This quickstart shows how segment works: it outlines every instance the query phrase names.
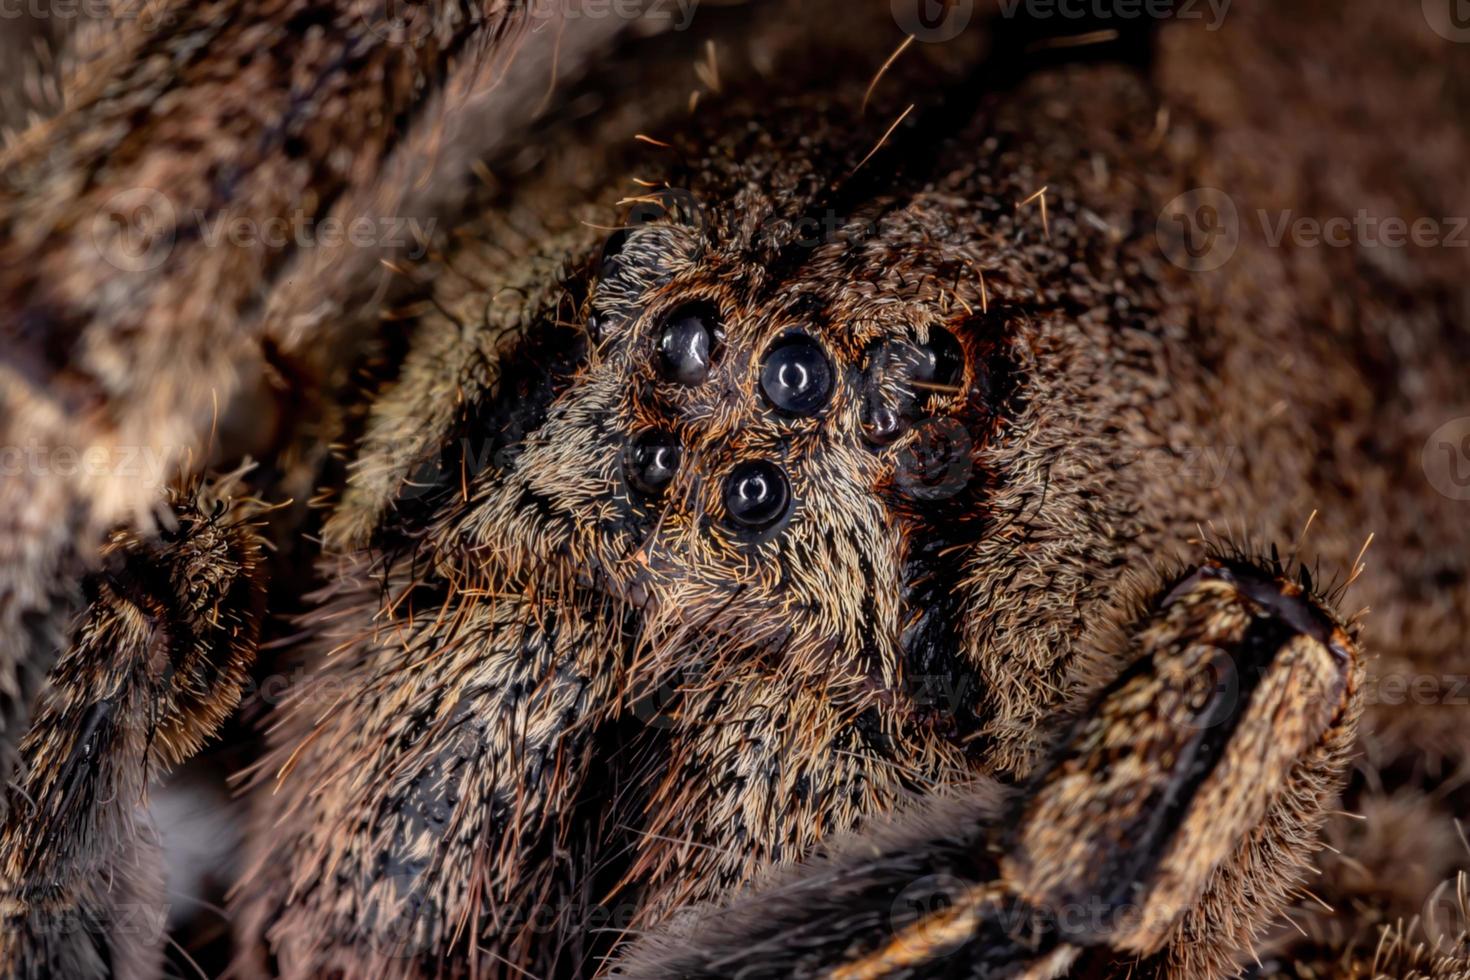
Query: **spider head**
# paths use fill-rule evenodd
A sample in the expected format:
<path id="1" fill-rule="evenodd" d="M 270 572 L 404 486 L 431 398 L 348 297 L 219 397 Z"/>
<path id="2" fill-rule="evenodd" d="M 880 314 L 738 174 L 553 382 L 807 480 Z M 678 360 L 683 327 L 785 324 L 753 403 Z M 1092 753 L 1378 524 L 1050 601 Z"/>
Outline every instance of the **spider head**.
<path id="1" fill-rule="evenodd" d="M 916 651 L 935 645 L 932 593 L 945 588 L 942 549 L 979 530 L 984 473 L 976 461 L 998 419 L 996 363 L 1004 332 L 991 320 L 932 282 L 904 290 L 887 283 L 880 253 L 856 264 L 846 242 L 810 248 L 799 265 L 785 271 L 761 260 L 749 232 L 723 235 L 667 219 L 617 231 L 596 258 L 583 314 L 589 337 L 586 358 L 476 512 L 481 541 L 514 554 L 516 565 L 552 567 L 645 613 L 644 634 L 686 651 L 695 638 L 717 638 L 720 649 L 767 660 L 773 669 L 820 677 L 835 691 L 852 691 L 859 700 L 899 684 Z"/>

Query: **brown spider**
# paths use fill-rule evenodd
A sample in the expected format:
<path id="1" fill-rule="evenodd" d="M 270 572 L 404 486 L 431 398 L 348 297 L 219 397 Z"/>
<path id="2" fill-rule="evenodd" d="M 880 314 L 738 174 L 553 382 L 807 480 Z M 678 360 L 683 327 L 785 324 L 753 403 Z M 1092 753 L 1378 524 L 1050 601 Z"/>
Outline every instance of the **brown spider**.
<path id="1" fill-rule="evenodd" d="M 1323 81 L 1290 43 L 1316 37 L 1327 7 L 1238 9 L 1217 34 L 1180 21 L 1157 31 L 996 15 L 951 32 L 896 3 L 764 5 L 595 54 L 620 25 L 581 14 L 546 32 L 520 7 L 432 4 L 403 11 L 289 1 L 178 7 L 65 78 L 66 106 L 10 145 L 1 208 L 5 439 L 48 448 L 190 447 L 212 418 L 218 482 L 190 479 L 170 494 L 137 481 L 28 468 L 4 484 L 0 761 L 11 773 L 0 830 L 0 963 L 11 976 L 151 976 L 161 968 L 162 936 L 158 842 L 140 806 L 158 769 L 190 757 L 240 703 L 257 652 L 305 671 L 267 718 L 269 744 L 248 769 L 246 865 L 230 892 L 232 974 L 239 976 L 1018 977 L 1470 977 L 1463 925 L 1420 919 L 1468 857 L 1453 833 L 1468 719 L 1452 692 L 1465 671 L 1470 528 L 1419 448 L 1466 406 L 1460 357 L 1470 350 L 1456 252 L 1422 247 L 1398 264 L 1369 249 L 1283 248 L 1251 209 L 1337 216 L 1386 185 L 1412 215 L 1466 213 L 1464 121 L 1429 105 Z M 315 215 L 445 213 L 430 257 L 373 273 L 361 253 L 210 244 L 200 214 L 266 219 L 294 205 Z M 1428 36 L 1365 3 L 1318 56 L 1367 66 L 1411 92 L 1470 79 Z M 141 187 L 169 218 L 119 263 L 114 200 Z M 1409 711 L 1385 697 L 1385 681 L 1411 673 L 1433 689 Z M 455 188 L 426 196 L 413 172 L 425 163 Z M 1409 168 L 1382 145 L 1425 145 Z M 521 138 L 475 134 L 487 114 Z M 316 507 L 261 505 L 316 490 Z M 1378 569 L 1360 564 L 1370 528 Z"/>

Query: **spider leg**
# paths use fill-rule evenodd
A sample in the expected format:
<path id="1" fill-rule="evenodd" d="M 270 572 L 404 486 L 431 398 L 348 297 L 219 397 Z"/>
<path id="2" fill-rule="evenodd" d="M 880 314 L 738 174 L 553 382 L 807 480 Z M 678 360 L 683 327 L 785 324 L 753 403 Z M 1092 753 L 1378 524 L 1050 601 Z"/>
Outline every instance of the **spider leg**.
<path id="1" fill-rule="evenodd" d="M 285 361 L 294 367 L 287 441 L 303 454 L 337 438 L 336 405 L 352 387 L 351 368 L 376 330 L 378 312 L 397 286 L 379 264 L 424 247 L 440 217 L 457 214 L 470 188 L 468 169 L 480 156 L 512 151 L 551 86 L 578 72 L 628 24 L 623 18 L 580 18 L 530 31 L 526 6 L 447 0 L 397 9 L 374 0 L 338 0 L 260 5 L 211 0 L 203 4 L 124 3 L 76 31 L 75 51 L 58 57 L 59 109 L 0 145 L 0 437 L 7 459 L 0 499 L 0 778 L 9 778 L 33 696 L 65 644 L 63 625 L 80 609 L 73 583 L 92 569 L 103 533 L 122 522 L 146 528 L 160 482 L 135 479 L 118 461 L 150 453 L 164 479 L 198 464 L 213 421 L 228 410 L 251 378 Z M 60 453 L 109 461 L 86 478 L 54 479 L 49 458 Z M 12 470 L 14 453 L 38 453 L 44 474 Z M 372 228 L 370 244 L 343 248 L 341 231 Z"/>
<path id="2" fill-rule="evenodd" d="M 590 598 L 584 605 L 540 600 L 506 582 L 473 584 L 467 576 L 448 588 L 430 586 L 383 613 L 381 584 L 362 573 L 342 580 L 316 614 L 322 655 L 304 682 L 291 688 L 279 712 L 273 751 L 257 774 L 257 833 L 249 871 L 234 897 L 245 942 L 267 946 L 283 976 L 307 976 L 342 968 L 352 975 L 413 975 L 448 957 L 482 961 L 493 973 L 498 958 L 526 964 L 558 945 L 545 937 L 578 924 L 578 823 L 572 817 L 589 772 L 600 706 L 611 701 L 618 674 L 607 658 L 622 625 Z"/>
<path id="3" fill-rule="evenodd" d="M 244 946 L 236 969 L 266 971 L 265 956 L 286 976 L 311 975 L 335 968 L 408 976 L 447 960 L 479 962 L 489 974 L 548 955 L 578 956 L 547 936 L 576 936 L 588 898 L 581 886 L 584 826 L 573 819 L 583 793 L 600 778 L 589 764 L 596 737 L 621 681 L 612 653 L 624 643 L 621 608 L 570 581 L 550 595 L 496 551 L 498 540 L 478 545 L 455 529 L 456 514 L 515 449 L 519 419 L 571 366 L 542 335 L 563 336 L 564 265 L 597 234 L 563 214 L 570 227 L 537 238 L 546 250 L 508 261 L 519 239 L 480 266 L 446 269 L 435 308 L 420 318 L 397 380 L 374 399 L 340 500 L 324 527 L 323 589 L 307 622 L 314 636 L 300 676 L 276 708 L 272 751 L 254 772 L 257 833 L 249 869 L 233 896 Z"/>
<path id="4" fill-rule="evenodd" d="M 18 977 L 149 976 L 157 970 L 165 923 L 163 879 L 145 797 L 150 783 L 197 751 L 237 705 L 253 661 L 264 601 L 259 540 L 250 519 L 254 503 L 230 500 L 228 483 L 178 492 L 171 503 L 172 527 L 154 539 L 120 529 L 104 547 L 102 568 L 82 583 L 88 602 L 74 630 L 74 639 L 49 674 L 20 747 L 23 765 L 8 788 L 9 811 L 0 828 L 0 974 Z"/>

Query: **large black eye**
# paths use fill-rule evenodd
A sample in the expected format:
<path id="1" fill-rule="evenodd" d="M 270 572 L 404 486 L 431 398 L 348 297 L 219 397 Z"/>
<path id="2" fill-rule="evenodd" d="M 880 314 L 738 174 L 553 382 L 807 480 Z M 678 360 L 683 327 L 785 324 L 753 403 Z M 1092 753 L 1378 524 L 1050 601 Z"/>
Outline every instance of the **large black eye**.
<path id="1" fill-rule="evenodd" d="M 655 496 L 661 494 L 673 479 L 681 462 L 682 448 L 671 434 L 661 429 L 641 433 L 628 445 L 624 459 L 625 480 L 635 489 L 643 493 Z"/>
<path id="2" fill-rule="evenodd" d="M 660 373 L 666 379 L 687 386 L 699 385 L 708 377 L 717 338 L 718 318 L 713 308 L 706 304 L 698 303 L 678 307 L 666 317 L 657 339 L 657 351 Z"/>
<path id="3" fill-rule="evenodd" d="M 940 390 L 953 388 L 960 383 L 964 362 L 963 350 L 954 335 L 944 328 L 936 327 L 931 329 L 928 342 L 915 348 L 916 355 L 913 370 L 913 379 L 921 390 Z"/>
<path id="4" fill-rule="evenodd" d="M 724 486 L 724 503 L 729 516 L 737 525 L 754 530 L 766 529 L 776 523 L 786 514 L 790 501 L 789 483 L 783 471 L 773 463 L 766 461 L 755 461 L 740 464 L 727 477 Z"/>
<path id="5" fill-rule="evenodd" d="M 766 397 L 778 410 L 799 415 L 809 415 L 821 409 L 830 398 L 833 388 L 833 372 L 830 362 L 816 341 L 805 335 L 793 335 L 778 341 L 768 352 L 761 367 L 760 384 Z"/>

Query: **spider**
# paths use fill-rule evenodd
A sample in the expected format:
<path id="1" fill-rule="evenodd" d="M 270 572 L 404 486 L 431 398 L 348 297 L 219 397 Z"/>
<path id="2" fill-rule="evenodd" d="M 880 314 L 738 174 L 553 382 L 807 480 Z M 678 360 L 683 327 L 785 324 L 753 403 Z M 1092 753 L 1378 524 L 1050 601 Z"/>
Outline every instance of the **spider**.
<path id="1" fill-rule="evenodd" d="M 12 772 L 0 834 L 0 962 L 12 976 L 152 976 L 162 968 L 164 894 L 146 787 L 215 735 L 269 661 L 303 670 L 262 721 L 267 745 L 239 779 L 247 853 L 228 900 L 235 976 L 1470 977 L 1463 927 L 1431 918 L 1467 857 L 1453 831 L 1466 719 L 1452 697 L 1467 621 L 1464 505 L 1426 485 L 1418 450 L 1464 398 L 1454 359 L 1470 338 L 1451 291 L 1463 270 L 1446 250 L 1398 266 L 1368 249 L 1285 251 L 1240 222 L 1215 266 L 1217 185 L 1245 210 L 1296 195 L 1327 216 L 1385 177 L 1380 132 L 1439 134 L 1424 172 L 1449 175 L 1466 138 L 1430 107 L 1385 106 L 1360 88 L 1326 87 L 1270 39 L 1314 37 L 1310 13 L 1243 9 L 1221 30 L 1082 29 L 1000 15 L 942 39 L 889 4 L 765 5 L 593 55 L 617 26 L 590 18 L 520 35 L 513 10 L 432 4 L 409 12 L 292 4 L 182 9 L 63 82 L 73 99 L 9 148 L 5 248 L 36 255 L 5 275 L 7 432 L 90 446 L 192 431 L 210 385 L 215 448 L 170 489 L 32 469 L 7 482 L 5 743 Z M 315 208 L 412 208 L 418 161 L 472 168 L 428 257 L 372 273 L 354 253 L 252 251 L 207 245 L 186 204 L 268 210 L 292 186 Z M 167 187 L 163 264 L 108 268 L 91 291 L 69 279 L 71 214 L 108 204 L 132 165 L 183 168 Z M 189 92 L 255 93 L 274 142 L 232 136 L 203 163 L 174 157 Z M 1369 59 L 1386 79 L 1423 38 L 1368 7 L 1324 57 Z M 489 75 L 494 112 L 511 121 L 529 92 L 558 110 L 511 148 L 459 153 Z M 1457 184 L 1403 181 L 1417 212 L 1455 214 Z M 1409 670 L 1433 682 L 1433 704 L 1400 710 L 1382 683 Z M 514 74 L 516 64 L 580 75 L 549 97 Z M 183 324 L 203 282 L 221 287 L 210 327 Z M 1353 164 L 1343 186 L 1310 184 L 1319 160 L 1334 152 Z M 1370 117 L 1321 132 L 1302 122 L 1327 108 Z M 65 160 L 87 179 L 60 183 L 40 161 Z M 358 144 L 358 165 L 336 152 L 343 126 Z M 119 246 L 105 220 L 88 255 Z M 1382 570 L 1362 563 L 1369 526 Z"/>

